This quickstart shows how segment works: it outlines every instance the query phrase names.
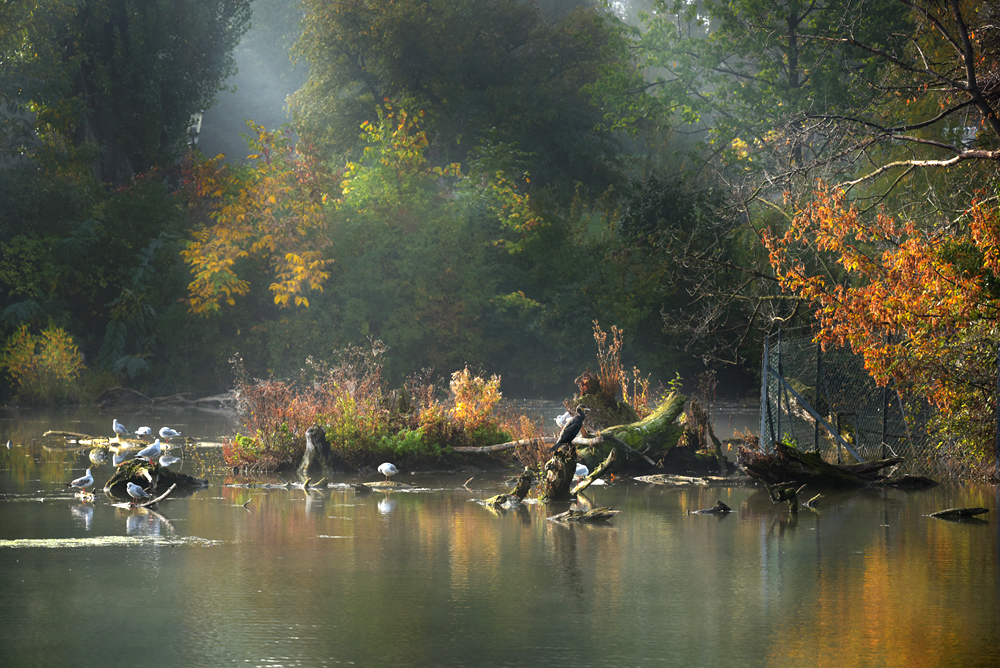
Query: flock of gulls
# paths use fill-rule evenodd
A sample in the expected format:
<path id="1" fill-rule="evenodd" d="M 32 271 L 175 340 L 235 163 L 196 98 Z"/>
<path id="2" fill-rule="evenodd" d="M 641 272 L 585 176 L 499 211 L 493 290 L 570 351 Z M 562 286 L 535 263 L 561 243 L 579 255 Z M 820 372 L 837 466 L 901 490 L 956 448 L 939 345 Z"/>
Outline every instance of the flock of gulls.
<path id="1" fill-rule="evenodd" d="M 163 427 L 158 431 L 158 436 L 151 444 L 131 456 L 123 447 L 113 454 L 113 464 L 116 468 L 130 459 L 141 458 L 147 459 L 151 462 L 156 461 L 163 467 L 168 467 L 180 461 L 181 458 L 164 453 L 161 440 L 168 443 L 170 439 L 181 435 L 181 432 L 168 427 Z M 84 475 L 72 481 L 65 486 L 77 489 L 84 493 L 88 493 L 87 488 L 93 485 L 95 480 L 89 467 Z M 135 483 L 127 482 L 127 493 L 133 499 L 132 504 L 150 498 L 147 491 Z M 119 438 L 133 435 L 123 424 L 113 419 L 112 428 L 115 434 Z M 134 435 L 142 438 L 154 438 L 154 433 L 150 427 L 143 426 L 135 430 Z"/>

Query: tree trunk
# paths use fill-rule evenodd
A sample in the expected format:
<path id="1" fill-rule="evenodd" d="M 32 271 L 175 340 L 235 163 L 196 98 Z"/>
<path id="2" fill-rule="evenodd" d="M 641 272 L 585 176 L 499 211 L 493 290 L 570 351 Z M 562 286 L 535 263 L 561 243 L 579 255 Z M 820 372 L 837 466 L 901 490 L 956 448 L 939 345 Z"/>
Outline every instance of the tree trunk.
<path id="1" fill-rule="evenodd" d="M 306 450 L 297 471 L 299 476 L 304 479 L 317 479 L 328 474 L 345 472 L 346 468 L 341 460 L 333 452 L 325 436 L 325 432 L 319 425 L 315 425 L 306 430 Z"/>

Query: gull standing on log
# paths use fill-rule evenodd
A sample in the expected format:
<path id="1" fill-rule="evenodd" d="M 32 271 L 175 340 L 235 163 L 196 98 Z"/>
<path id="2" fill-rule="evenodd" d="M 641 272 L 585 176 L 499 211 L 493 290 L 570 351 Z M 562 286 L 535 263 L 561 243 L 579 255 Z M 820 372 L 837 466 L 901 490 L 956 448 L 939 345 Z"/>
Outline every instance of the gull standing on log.
<path id="1" fill-rule="evenodd" d="M 94 480 L 90 468 L 88 468 L 85 475 L 66 484 L 66 487 L 70 487 L 77 488 L 85 492 L 86 492 L 86 488 L 94 484 Z"/>
<path id="2" fill-rule="evenodd" d="M 174 429 L 167 427 L 162 427 L 159 431 L 159 437 L 164 440 L 168 442 L 170 438 L 180 436 L 182 432 L 175 431 Z"/>
<path id="3" fill-rule="evenodd" d="M 382 464 L 378 468 L 379 472 L 386 476 L 386 481 L 389 481 L 390 476 L 397 474 L 398 470 L 393 464 L 387 462 Z"/>
<path id="4" fill-rule="evenodd" d="M 137 453 L 136 458 L 142 457 L 147 459 L 151 462 L 153 461 L 161 455 L 161 449 L 160 440 L 156 439 L 153 443 Z"/>
<path id="5" fill-rule="evenodd" d="M 127 484 L 127 493 L 133 499 L 132 504 L 133 506 L 140 499 L 146 499 L 150 498 L 148 494 L 142 487 L 130 481 Z"/>
<path id="6" fill-rule="evenodd" d="M 152 429 L 148 426 L 143 426 L 135 431 L 135 435 L 145 437 L 152 437 L 153 435 Z"/>
<path id="7" fill-rule="evenodd" d="M 130 434 L 129 430 L 122 424 L 118 422 L 116 418 L 113 421 L 113 430 L 117 436 L 129 436 Z"/>

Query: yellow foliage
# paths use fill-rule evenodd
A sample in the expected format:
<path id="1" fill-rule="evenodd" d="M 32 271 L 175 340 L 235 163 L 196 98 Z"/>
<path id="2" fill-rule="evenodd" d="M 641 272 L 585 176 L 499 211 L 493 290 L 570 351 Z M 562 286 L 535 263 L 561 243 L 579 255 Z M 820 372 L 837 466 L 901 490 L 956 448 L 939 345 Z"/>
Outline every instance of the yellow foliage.
<path id="1" fill-rule="evenodd" d="M 328 265 L 333 261 L 323 257 L 329 244 L 324 191 L 330 187 L 329 177 L 316 162 L 296 152 L 282 132 L 270 132 L 261 126 L 253 126 L 257 134 L 252 143 L 257 152 L 248 157 L 253 161 L 251 168 L 241 171 L 221 165 L 221 157 L 190 165 L 194 195 L 200 203 L 208 202 L 210 224 L 193 232 L 181 255 L 192 270 L 195 279 L 189 284 L 189 306 L 193 313 L 207 314 L 218 311 L 223 302 L 233 304 L 234 298 L 248 293 L 251 285 L 236 274 L 234 265 L 241 257 L 260 256 L 268 259 L 276 277 L 269 287 L 277 304 L 287 306 L 291 303 L 307 307 L 308 301 L 299 294 L 305 290 L 320 290 L 329 276 Z"/>

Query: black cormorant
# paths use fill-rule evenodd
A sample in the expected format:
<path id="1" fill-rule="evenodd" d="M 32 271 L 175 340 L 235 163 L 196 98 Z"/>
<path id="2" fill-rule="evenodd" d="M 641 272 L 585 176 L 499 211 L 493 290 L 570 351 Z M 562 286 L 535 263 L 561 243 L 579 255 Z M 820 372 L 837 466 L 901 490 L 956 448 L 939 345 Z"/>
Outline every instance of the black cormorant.
<path id="1" fill-rule="evenodd" d="M 581 430 L 585 417 L 585 412 L 590 411 L 588 407 L 579 404 L 576 410 L 576 415 L 564 425 L 559 435 L 555 444 L 550 449 L 550 453 L 555 451 L 560 445 L 572 443 Z"/>

